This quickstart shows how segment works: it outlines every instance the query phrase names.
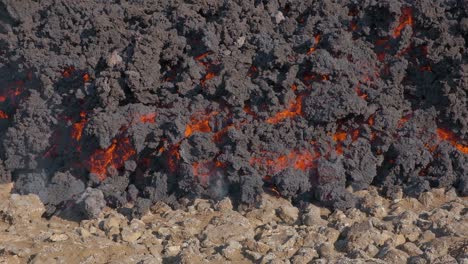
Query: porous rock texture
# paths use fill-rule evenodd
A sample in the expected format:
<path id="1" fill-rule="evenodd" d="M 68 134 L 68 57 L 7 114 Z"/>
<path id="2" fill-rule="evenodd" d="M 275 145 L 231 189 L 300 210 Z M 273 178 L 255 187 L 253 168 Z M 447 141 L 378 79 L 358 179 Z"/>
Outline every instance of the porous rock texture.
<path id="1" fill-rule="evenodd" d="M 376 184 L 391 198 L 403 193 L 415 197 L 432 188 L 455 187 L 462 196 L 468 194 L 468 81 L 467 46 L 468 26 L 466 1 L 427 0 L 419 1 L 313 1 L 272 0 L 204 1 L 122 0 L 104 1 L 54 1 L 0 0 L 0 182 L 15 181 L 15 192 L 37 194 L 46 205 L 46 215 L 76 211 L 85 217 L 95 217 L 104 204 L 117 207 L 133 202 L 135 214 L 143 214 L 154 202 L 163 201 L 177 208 L 182 197 L 220 199 L 229 196 L 235 205 L 255 203 L 265 190 L 292 200 L 296 204 L 313 201 L 341 210 L 356 207 L 356 197 L 347 189 L 362 190 Z"/>
<path id="2" fill-rule="evenodd" d="M 283 199 L 264 194 L 256 205 L 242 210 L 234 210 L 230 199 L 226 198 L 216 203 L 211 200 L 194 199 L 183 208 L 175 210 L 161 202 L 153 206 L 149 212 L 140 218 L 132 218 L 129 210 L 116 211 L 106 207 L 96 219 L 73 222 L 54 216 L 48 220 L 35 213 L 46 210 L 36 195 L 23 196 L 4 192 L 5 188 L 0 185 L 0 263 L 140 263 L 144 264 L 175 263 L 197 264 L 202 263 L 279 263 L 283 264 L 360 263 L 466 263 L 468 259 L 467 199 L 459 197 L 453 190 L 434 189 L 418 197 L 391 200 L 381 197 L 374 188 L 353 193 L 361 203 L 358 208 L 331 211 L 327 208 L 310 205 L 308 209 L 289 214 L 298 208 Z M 36 212 L 26 213 L 25 208 L 34 208 Z"/>

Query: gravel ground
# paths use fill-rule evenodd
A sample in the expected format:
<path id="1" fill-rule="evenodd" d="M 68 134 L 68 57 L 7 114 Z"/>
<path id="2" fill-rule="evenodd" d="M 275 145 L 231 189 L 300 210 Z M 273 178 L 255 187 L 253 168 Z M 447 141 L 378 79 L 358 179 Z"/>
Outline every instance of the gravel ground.
<path id="1" fill-rule="evenodd" d="M 0 185 L 0 263 L 199 263 L 468 263 L 468 199 L 459 197 L 451 190 L 436 189 L 431 192 L 423 193 L 418 199 L 397 197 L 392 201 L 379 196 L 376 188 L 354 193 L 360 198 L 359 208 L 332 212 L 328 209 L 310 205 L 302 211 L 293 206 L 287 200 L 265 195 L 255 207 L 234 209 L 229 198 L 215 204 L 207 200 L 197 199 L 188 203 L 187 208 L 175 210 L 162 203 L 155 204 L 149 213 L 138 219 L 129 217 L 130 209 L 117 211 L 106 208 L 97 219 L 82 221 L 69 221 L 54 217 L 48 220 L 40 217 L 46 209 L 35 195 L 20 196 L 10 193 L 11 185 Z"/>

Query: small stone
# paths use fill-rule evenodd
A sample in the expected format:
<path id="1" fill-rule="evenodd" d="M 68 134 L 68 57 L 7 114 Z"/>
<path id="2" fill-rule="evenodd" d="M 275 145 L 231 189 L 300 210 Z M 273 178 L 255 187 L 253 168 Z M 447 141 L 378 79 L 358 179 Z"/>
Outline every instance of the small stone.
<path id="1" fill-rule="evenodd" d="M 245 253 L 247 256 L 253 260 L 257 261 L 261 259 L 263 255 L 257 252 L 252 251 L 250 250 L 246 250 Z"/>
<path id="2" fill-rule="evenodd" d="M 418 199 L 423 205 L 427 207 L 432 205 L 432 204 L 434 200 L 434 194 L 431 192 L 425 192 L 421 193 Z"/>
<path id="3" fill-rule="evenodd" d="M 243 36 L 239 37 L 236 41 L 236 45 L 239 49 L 240 48 L 244 45 L 246 38 L 245 36 Z"/>
<path id="4" fill-rule="evenodd" d="M 315 258 L 319 257 L 319 256 L 316 250 L 312 248 L 304 247 L 306 248 L 300 248 L 292 258 L 291 260 L 292 264 L 297 264 L 308 263 L 314 259 Z"/>
<path id="5" fill-rule="evenodd" d="M 164 251 L 166 256 L 177 256 L 175 255 L 179 254 L 180 250 L 181 250 L 180 246 L 169 246 L 164 249 Z"/>
<path id="6" fill-rule="evenodd" d="M 231 261 L 238 261 L 242 259 L 241 251 L 242 247 L 242 246 L 239 242 L 235 241 L 230 241 L 228 245 L 228 246 L 223 249 L 222 250 L 222 255 L 227 259 Z"/>
<path id="7" fill-rule="evenodd" d="M 419 240 L 420 243 L 425 243 L 433 240 L 437 237 L 436 236 L 432 231 L 428 230 L 424 231 L 421 235 L 421 236 Z"/>
<path id="8" fill-rule="evenodd" d="M 278 217 L 279 217 L 287 224 L 293 224 L 297 222 L 299 215 L 299 210 L 298 208 L 291 205 L 289 206 L 284 206 L 284 205 L 279 208 L 276 210 Z"/>
<path id="9" fill-rule="evenodd" d="M 276 24 L 278 24 L 282 21 L 286 19 L 285 18 L 282 12 L 280 11 L 278 11 L 275 15 L 274 17 L 275 19 Z"/>
<path id="10" fill-rule="evenodd" d="M 144 229 L 145 225 L 142 221 L 137 219 L 133 219 L 130 225 L 131 226 L 125 227 L 123 228 L 121 234 L 123 242 L 124 241 L 131 243 L 133 243 L 139 239 L 143 234 Z"/>
<path id="11" fill-rule="evenodd" d="M 127 242 L 132 243 L 139 239 L 143 233 L 140 231 L 133 231 L 129 228 L 127 227 L 123 229 L 121 233 L 122 239 L 122 240 Z"/>
<path id="12" fill-rule="evenodd" d="M 232 210 L 233 208 L 233 206 L 230 198 L 227 197 L 217 203 L 215 207 L 215 209 L 222 212 Z"/>
<path id="13" fill-rule="evenodd" d="M 109 217 L 103 221 L 102 230 L 107 232 L 113 228 L 119 228 L 120 226 L 120 219 L 114 216 L 111 216 Z"/>
<path id="14" fill-rule="evenodd" d="M 410 256 L 417 256 L 423 254 L 423 251 L 417 247 L 417 245 L 411 242 L 406 242 L 408 243 L 403 244 L 401 248 L 404 252 L 405 252 Z"/>
<path id="15" fill-rule="evenodd" d="M 323 244 L 319 246 L 318 250 L 318 254 L 319 254 L 321 258 L 329 258 L 335 255 L 336 253 L 333 245 L 329 243 L 323 243 Z"/>
<path id="16" fill-rule="evenodd" d="M 315 225 L 319 223 L 323 223 L 324 222 L 320 215 L 320 208 L 314 205 L 310 204 L 309 204 L 305 210 L 304 214 L 302 216 L 302 221 L 304 225 L 311 226 Z"/>
<path id="17" fill-rule="evenodd" d="M 77 231 L 79 235 L 83 238 L 87 238 L 91 236 L 91 234 L 87 229 L 80 227 Z"/>
<path id="18" fill-rule="evenodd" d="M 392 247 L 385 247 L 381 249 L 382 250 L 378 253 L 377 257 L 389 263 L 406 263 L 408 258 L 409 258 L 409 255 L 403 251 L 397 249 Z"/>
<path id="19" fill-rule="evenodd" d="M 53 242 L 59 242 L 68 240 L 69 237 L 65 234 L 53 234 L 53 235 L 49 237 L 49 240 Z"/>
<path id="20" fill-rule="evenodd" d="M 113 67 L 118 64 L 120 64 L 123 60 L 121 56 L 116 52 L 118 51 L 113 51 L 111 55 L 107 58 L 107 64 L 109 67 Z"/>

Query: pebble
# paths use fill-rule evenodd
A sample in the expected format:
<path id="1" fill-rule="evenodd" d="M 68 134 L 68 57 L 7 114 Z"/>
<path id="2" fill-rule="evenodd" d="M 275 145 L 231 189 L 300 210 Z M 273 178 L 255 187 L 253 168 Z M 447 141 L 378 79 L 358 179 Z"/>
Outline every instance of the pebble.
<path id="1" fill-rule="evenodd" d="M 277 209 L 277 215 L 287 224 L 293 224 L 297 222 L 299 215 L 299 210 L 297 207 L 291 206 L 282 206 Z"/>
<path id="2" fill-rule="evenodd" d="M 59 242 L 68 240 L 68 235 L 64 234 L 53 234 L 53 235 L 49 237 L 49 240 L 53 242 Z"/>

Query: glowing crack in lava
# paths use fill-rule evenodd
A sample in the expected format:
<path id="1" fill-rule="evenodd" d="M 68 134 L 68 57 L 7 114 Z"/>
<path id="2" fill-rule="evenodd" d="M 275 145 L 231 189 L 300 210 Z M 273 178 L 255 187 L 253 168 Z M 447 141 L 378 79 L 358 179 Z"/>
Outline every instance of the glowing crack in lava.
<path id="1" fill-rule="evenodd" d="M 22 81 L 16 81 L 14 84 L 15 88 L 8 88 L 8 92 L 2 95 L 0 95 L 0 103 L 6 102 L 7 99 L 10 99 L 12 102 L 17 96 L 22 95 L 24 82 Z"/>
<path id="2" fill-rule="evenodd" d="M 205 132 L 203 133 L 211 132 L 212 130 L 209 124 L 209 121 L 211 117 L 219 113 L 215 111 L 216 112 L 212 112 L 204 117 L 204 118 L 199 119 L 198 117 L 194 116 L 191 117 L 190 123 L 186 125 L 186 129 L 184 135 L 185 137 L 189 137 L 191 135 L 195 132 Z"/>
<path id="3" fill-rule="evenodd" d="M 302 115 L 302 101 L 303 97 L 304 96 L 298 95 L 294 101 L 290 103 L 289 107 L 285 110 L 278 113 L 272 117 L 269 118 L 265 121 L 270 124 L 276 124 L 285 119 L 290 118 L 294 118 L 294 117 Z"/>
<path id="4" fill-rule="evenodd" d="M 414 22 L 413 23 L 412 10 L 410 7 L 403 7 L 401 10 L 402 13 L 399 20 L 399 25 L 394 29 L 393 34 L 393 38 L 396 38 L 400 36 L 401 35 L 401 31 L 407 26 L 413 26 Z"/>
<path id="5" fill-rule="evenodd" d="M 180 143 L 172 146 L 171 146 L 168 152 L 168 166 L 169 170 L 171 173 L 175 173 L 177 169 L 177 164 L 180 159 L 180 154 L 179 149 Z"/>
<path id="6" fill-rule="evenodd" d="M 333 140 L 333 141 L 337 142 L 337 144 L 335 150 L 337 154 L 342 155 L 343 153 L 343 147 L 342 142 L 346 139 L 347 135 L 347 133 L 343 131 L 339 131 L 334 134 L 332 138 Z"/>
<path id="7" fill-rule="evenodd" d="M 114 139 L 111 145 L 106 149 L 98 149 L 91 155 L 89 160 L 90 172 L 98 175 L 101 180 L 105 180 L 108 166 L 112 166 L 117 169 L 122 168 L 125 162 L 136 153 L 131 143 L 129 138 L 122 138 L 120 139 Z"/>
<path id="8" fill-rule="evenodd" d="M 314 36 L 314 39 L 315 41 L 313 46 L 309 48 L 308 53 L 307 51 L 307 55 L 309 55 L 313 53 L 317 48 L 319 42 L 321 38 L 321 36 L 322 35 L 318 34 Z"/>
<path id="9" fill-rule="evenodd" d="M 0 111 L 0 119 L 8 119 L 8 115 L 6 113 L 1 110 Z"/>
<path id="10" fill-rule="evenodd" d="M 468 145 L 465 145 L 457 142 L 458 140 L 456 136 L 453 132 L 441 128 L 437 128 L 436 132 L 440 140 L 443 140 L 447 141 L 454 147 L 461 152 L 465 154 L 468 154 Z"/>
<path id="11" fill-rule="evenodd" d="M 307 150 L 297 151 L 299 150 L 294 150 L 286 154 L 282 155 L 277 158 L 261 157 L 254 157 L 250 159 L 250 164 L 253 165 L 258 164 L 262 167 L 266 168 L 268 174 L 275 174 L 287 168 L 291 167 L 300 170 L 305 171 L 315 167 L 314 161 L 320 157 L 320 155 L 318 152 L 315 156 Z"/>
<path id="12" fill-rule="evenodd" d="M 200 185 L 207 186 L 208 184 L 209 177 L 220 171 L 227 166 L 226 165 L 226 164 L 222 162 L 218 161 L 204 161 L 200 162 L 196 162 L 192 163 L 192 170 L 194 177 L 202 184 Z"/>
<path id="13" fill-rule="evenodd" d="M 85 125 L 87 122 L 86 116 L 86 112 L 83 112 L 83 110 L 80 114 L 81 120 L 78 122 L 73 124 L 72 127 L 71 137 L 77 141 L 78 141 L 81 139 L 83 130 Z"/>
<path id="14" fill-rule="evenodd" d="M 149 114 L 142 115 L 140 116 L 139 121 L 143 123 L 155 123 L 155 119 L 157 114 L 155 113 L 147 113 Z"/>

